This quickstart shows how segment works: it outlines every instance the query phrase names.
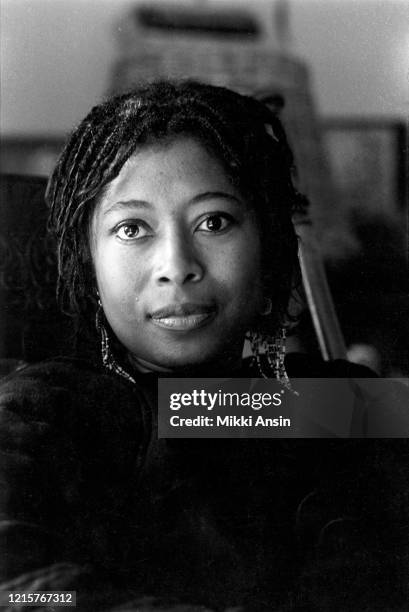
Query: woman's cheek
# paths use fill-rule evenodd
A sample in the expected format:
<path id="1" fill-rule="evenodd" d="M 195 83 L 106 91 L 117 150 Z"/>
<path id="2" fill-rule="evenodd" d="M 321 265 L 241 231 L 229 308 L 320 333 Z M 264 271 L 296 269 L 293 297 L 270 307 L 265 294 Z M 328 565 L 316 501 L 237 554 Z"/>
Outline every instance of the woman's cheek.
<path id="1" fill-rule="evenodd" d="M 110 248 L 101 248 L 96 253 L 95 265 L 98 285 L 101 298 L 106 314 L 109 318 L 109 312 L 115 312 L 116 315 L 121 314 L 127 317 L 131 317 L 134 292 L 133 287 L 135 282 L 132 277 L 135 270 L 127 256 L 120 252 L 118 248 L 114 249 Z"/>

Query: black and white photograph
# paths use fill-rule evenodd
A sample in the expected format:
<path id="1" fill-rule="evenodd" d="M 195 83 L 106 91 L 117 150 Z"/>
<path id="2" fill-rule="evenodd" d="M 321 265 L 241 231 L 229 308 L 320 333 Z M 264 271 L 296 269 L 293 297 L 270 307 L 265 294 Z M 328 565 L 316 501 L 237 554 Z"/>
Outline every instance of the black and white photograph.
<path id="1" fill-rule="evenodd" d="M 409 607 L 409 208 L 408 204 L 409 4 L 401 0 L 0 0 L 0 610 L 54 612 L 65 606 L 83 612 L 405 612 Z"/>

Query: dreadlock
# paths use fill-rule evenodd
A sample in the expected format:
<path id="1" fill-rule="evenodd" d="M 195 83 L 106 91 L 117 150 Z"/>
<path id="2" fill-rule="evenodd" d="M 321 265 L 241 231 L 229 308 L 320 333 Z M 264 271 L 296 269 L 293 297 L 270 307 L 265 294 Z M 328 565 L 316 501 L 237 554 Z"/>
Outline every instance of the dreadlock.
<path id="1" fill-rule="evenodd" d="M 223 88 L 190 81 L 176 82 L 162 81 L 143 86 L 128 93 L 113 98 L 93 108 L 69 138 L 48 184 L 46 199 L 50 208 L 49 227 L 55 234 L 58 246 L 58 266 L 59 276 L 57 294 L 63 310 L 71 314 L 86 316 L 91 312 L 90 304 L 95 301 L 95 283 L 89 244 L 89 224 L 93 210 L 107 185 L 117 176 L 125 163 L 137 149 L 147 142 L 184 134 L 197 138 L 214 152 L 223 163 L 231 179 L 239 188 L 257 213 L 263 246 L 263 265 L 266 295 L 271 295 L 275 310 L 269 323 L 274 330 L 282 319 L 287 308 L 293 271 L 297 264 L 297 243 L 291 219 L 291 213 L 300 197 L 294 189 L 291 178 L 293 157 L 280 121 L 267 107 L 254 99 Z"/>

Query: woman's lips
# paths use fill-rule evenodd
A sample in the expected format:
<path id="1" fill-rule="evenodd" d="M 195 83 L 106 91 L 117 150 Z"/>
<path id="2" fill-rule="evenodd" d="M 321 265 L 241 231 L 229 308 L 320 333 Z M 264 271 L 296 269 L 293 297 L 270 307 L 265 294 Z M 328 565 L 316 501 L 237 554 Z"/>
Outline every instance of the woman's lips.
<path id="1" fill-rule="evenodd" d="M 184 303 L 186 304 L 170 305 L 162 308 L 153 312 L 150 316 L 152 323 L 160 327 L 174 331 L 183 331 L 197 329 L 209 323 L 215 316 L 216 310 L 213 306 L 200 304 Z"/>

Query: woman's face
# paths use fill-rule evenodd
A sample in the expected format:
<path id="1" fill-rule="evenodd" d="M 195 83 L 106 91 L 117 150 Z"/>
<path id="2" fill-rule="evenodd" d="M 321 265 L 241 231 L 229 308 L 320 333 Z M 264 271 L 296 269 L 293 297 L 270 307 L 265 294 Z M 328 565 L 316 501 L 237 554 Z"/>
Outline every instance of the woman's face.
<path id="1" fill-rule="evenodd" d="M 108 187 L 96 208 L 91 223 L 91 249 L 99 293 L 107 320 L 118 339 L 140 366 L 154 370 L 171 371 L 210 365 L 222 368 L 235 366 L 240 360 L 245 333 L 260 310 L 263 299 L 261 277 L 261 247 L 255 214 L 229 179 L 221 162 L 196 140 L 189 137 L 179 137 L 174 139 L 145 145 L 131 157 Z"/>

